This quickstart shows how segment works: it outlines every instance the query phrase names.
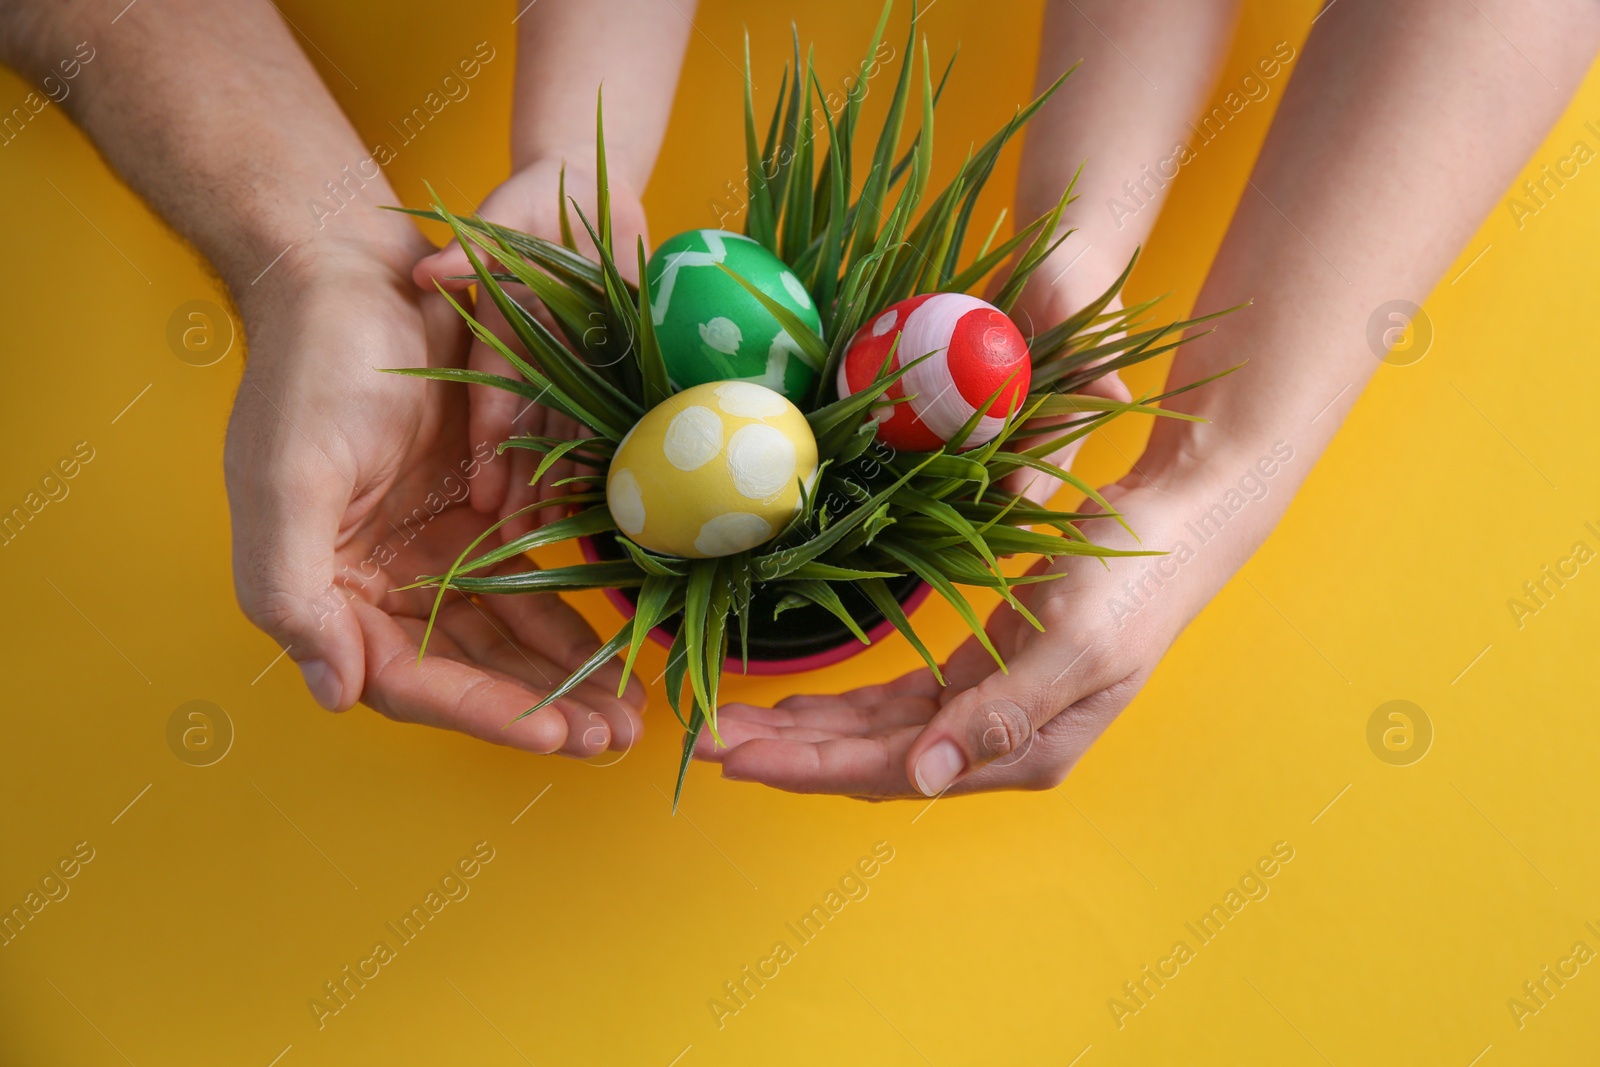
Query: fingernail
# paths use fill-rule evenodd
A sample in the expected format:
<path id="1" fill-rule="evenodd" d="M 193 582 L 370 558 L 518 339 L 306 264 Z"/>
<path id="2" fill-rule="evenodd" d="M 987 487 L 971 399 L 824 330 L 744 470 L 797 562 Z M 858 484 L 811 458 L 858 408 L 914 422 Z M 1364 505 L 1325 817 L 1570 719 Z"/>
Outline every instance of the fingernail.
<path id="1" fill-rule="evenodd" d="M 949 786 L 963 769 L 965 760 L 958 746 L 951 740 L 942 740 L 929 749 L 917 762 L 914 772 L 917 788 L 926 796 L 935 797 Z"/>
<path id="2" fill-rule="evenodd" d="M 307 688 L 320 706 L 329 711 L 338 710 L 342 694 L 342 685 L 337 675 L 326 662 L 319 660 L 309 660 L 298 664 Z"/>
<path id="3" fill-rule="evenodd" d="M 596 725 L 585 730 L 582 736 L 582 743 L 592 756 L 606 750 L 610 743 L 611 734 L 608 728 L 602 725 Z"/>

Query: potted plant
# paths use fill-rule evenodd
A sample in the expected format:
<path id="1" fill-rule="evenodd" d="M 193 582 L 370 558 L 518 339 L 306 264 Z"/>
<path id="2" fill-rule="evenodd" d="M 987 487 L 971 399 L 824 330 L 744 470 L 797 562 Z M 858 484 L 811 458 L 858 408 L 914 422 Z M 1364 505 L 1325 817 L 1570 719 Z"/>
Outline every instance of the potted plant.
<path id="1" fill-rule="evenodd" d="M 464 595 L 605 590 L 630 620 L 534 710 L 566 693 L 615 655 L 632 664 L 650 635 L 669 647 L 665 681 L 669 702 L 685 732 L 674 805 L 698 734 L 715 730 L 719 682 L 724 670 L 806 670 L 896 631 L 940 674 L 907 615 L 931 590 L 949 602 L 999 662 L 961 585 L 992 589 L 1036 626 L 1012 589 L 1053 575 L 1006 576 L 999 561 L 1014 554 L 1096 556 L 1138 554 L 1097 546 L 1076 525 L 1092 514 L 1040 507 L 1002 484 L 1025 469 L 1061 478 L 1096 503 L 1095 517 L 1123 520 L 1093 488 L 1047 459 L 1065 445 L 1128 412 L 1191 419 L 1156 405 L 1179 390 L 1122 403 L 1078 392 L 1097 377 L 1175 349 L 1198 319 L 1149 325 L 1152 301 L 1110 309 L 1134 262 L 1110 288 L 1067 320 L 1023 338 L 1007 315 L 1031 275 L 1065 235 L 1055 233 L 1070 187 L 1053 210 L 996 244 L 999 219 L 972 255 L 966 251 L 974 206 L 1002 148 L 1066 79 L 1066 73 L 969 157 L 946 187 L 929 199 L 934 110 L 950 68 L 934 88 L 926 50 L 902 68 L 859 193 L 852 179 L 862 96 L 859 80 L 834 115 L 797 43 L 764 139 L 758 141 L 746 45 L 744 123 L 749 206 L 743 234 L 698 230 L 669 239 L 647 263 L 642 243 L 634 250 L 642 285 L 625 281 L 611 237 L 603 127 L 597 105 L 597 218 L 562 202 L 560 243 L 436 208 L 412 213 L 446 223 L 467 252 L 480 288 L 509 323 L 519 346 L 507 346 L 454 301 L 474 333 L 517 369 L 517 378 L 455 368 L 402 369 L 392 373 L 501 388 L 575 418 L 593 435 L 570 440 L 518 435 L 498 446 L 542 452 L 536 484 L 563 458 L 582 468 L 563 495 L 536 506 L 566 508 L 565 517 L 488 550 L 481 535 L 445 574 L 423 576 L 416 585 Z M 583 542 L 586 563 L 489 575 L 487 569 L 569 538 Z M 914 64 L 920 72 L 921 127 L 901 150 Z M 969 295 L 1010 259 L 1016 263 L 990 302 Z M 505 290 L 522 284 L 548 311 L 554 331 Z M 596 261 L 577 251 L 573 213 L 599 253 Z M 886 4 L 867 54 L 875 54 L 891 7 Z"/>

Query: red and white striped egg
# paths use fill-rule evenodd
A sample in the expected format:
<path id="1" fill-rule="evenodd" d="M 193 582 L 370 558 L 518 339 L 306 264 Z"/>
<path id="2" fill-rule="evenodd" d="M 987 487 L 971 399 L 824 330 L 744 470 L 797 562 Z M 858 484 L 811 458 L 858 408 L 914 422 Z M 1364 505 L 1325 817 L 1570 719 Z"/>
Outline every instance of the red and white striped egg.
<path id="1" fill-rule="evenodd" d="M 1025 399 L 1031 382 L 1031 359 L 1025 340 L 1009 316 L 992 305 L 967 293 L 928 293 L 895 303 L 861 327 L 853 338 L 839 367 L 837 385 L 841 398 L 869 388 L 897 336 L 900 343 L 888 368 L 890 372 L 932 352 L 885 391 L 886 398 L 911 397 L 908 402 L 874 408 L 879 440 L 900 451 L 930 452 L 945 446 L 983 403 L 1010 381 L 962 444 L 968 448 L 992 440 Z"/>

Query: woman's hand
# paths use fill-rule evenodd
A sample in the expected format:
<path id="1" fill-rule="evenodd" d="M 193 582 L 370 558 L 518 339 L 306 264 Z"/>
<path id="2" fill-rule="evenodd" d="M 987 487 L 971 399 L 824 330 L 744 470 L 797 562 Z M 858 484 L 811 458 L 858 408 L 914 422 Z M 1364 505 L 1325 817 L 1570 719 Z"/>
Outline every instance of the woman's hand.
<path id="1" fill-rule="evenodd" d="M 1057 785 L 1143 685 L 1184 626 L 1252 550 L 1271 522 L 1230 525 L 1225 536 L 1198 547 L 1182 527 L 1208 503 L 1209 478 L 1193 477 L 1186 491 L 1162 490 L 1135 474 L 1104 493 L 1142 538 L 1138 542 L 1108 518 L 1090 521 L 1086 533 L 1111 547 L 1172 552 L 1168 557 L 1132 556 L 1105 560 L 1064 556 L 1046 569 L 1066 577 L 1020 588 L 1017 594 L 1044 626 L 1042 633 L 1004 604 L 989 619 L 988 634 L 1010 670 L 1003 674 L 975 638 L 962 645 L 944 667 L 945 687 L 925 668 L 888 683 L 830 696 L 792 696 L 770 709 L 734 704 L 719 710 L 718 729 L 728 748 L 718 748 L 703 734 L 695 755 L 722 764 L 724 776 L 794 791 L 886 798 L 1010 789 L 1043 789 Z"/>
<path id="2" fill-rule="evenodd" d="M 468 445 L 465 391 L 455 385 L 380 373 L 383 368 L 461 365 L 466 357 L 466 329 L 441 295 L 418 291 L 401 267 L 430 248 L 408 225 L 407 250 L 380 255 L 345 248 L 279 264 L 272 288 L 241 303 L 251 351 L 228 430 L 225 464 L 234 528 L 234 579 L 243 611 L 296 660 L 314 697 L 329 710 L 344 710 L 359 700 L 395 719 L 444 727 L 531 751 L 583 756 L 631 745 L 639 734 L 643 689 L 635 678 L 619 700 L 620 664 L 613 663 L 563 700 L 509 726 L 599 646 L 582 617 L 554 596 L 448 597 L 421 662 L 417 650 L 434 596 L 431 590 L 394 591 L 423 574 L 439 574 L 491 521 L 466 503 L 470 488 L 509 462 L 488 447 Z"/>
<path id="3" fill-rule="evenodd" d="M 1010 314 L 1025 338 L 1035 336 L 1062 322 L 1097 300 L 1127 265 L 1109 263 L 1075 235 L 1067 239 L 1030 277 Z M 1023 469 L 1005 478 L 1004 488 L 1021 493 L 1035 504 L 1046 505 L 1062 485 L 1061 479 L 1036 471 Z M 1081 393 L 1122 402 L 1130 401 L 1131 393 L 1114 369 L 1086 385 Z M 1079 438 L 1045 458 L 1054 465 L 1068 471 L 1087 438 Z M 1120 311 L 1123 306 L 1120 293 L 1108 305 L 1106 311 Z M 992 281 L 991 290 L 998 290 L 1006 276 L 1003 272 Z M 1027 448 L 1037 443 L 1037 439 L 1020 439 L 1016 447 Z"/>
<path id="4" fill-rule="evenodd" d="M 560 242 L 561 160 L 541 159 L 515 173 L 485 200 L 479 212 L 486 220 Z M 569 439 L 587 431 L 570 418 L 502 390 L 476 385 L 466 387 L 469 399 L 468 436 L 474 447 L 497 445 L 511 436 L 530 434 Z M 489 517 L 506 517 L 537 501 L 572 492 L 571 486 L 555 487 L 554 483 L 579 471 L 566 459 L 553 464 L 537 487 L 528 484 L 542 456 L 520 448 L 484 470 L 471 486 L 471 506 Z M 617 173 L 609 175 L 615 257 L 619 271 L 631 281 L 637 281 L 636 241 L 647 236 L 644 212 L 638 196 Z M 472 286 L 470 263 L 457 242 L 418 261 L 412 273 L 416 284 L 431 293 L 437 285 L 458 293 Z M 565 189 L 598 231 L 594 170 L 591 162 L 566 166 Z M 518 374 L 492 346 L 473 338 L 466 363 L 472 369 L 516 378 Z M 480 297 L 473 315 L 515 351 L 521 346 L 491 301 Z M 510 519 L 501 529 L 507 541 L 558 515 L 531 514 Z M 508 294 L 538 315 L 555 333 L 557 324 L 524 286 L 507 285 Z M 599 257 L 575 210 L 568 204 L 567 214 L 579 249 L 592 259 Z"/>

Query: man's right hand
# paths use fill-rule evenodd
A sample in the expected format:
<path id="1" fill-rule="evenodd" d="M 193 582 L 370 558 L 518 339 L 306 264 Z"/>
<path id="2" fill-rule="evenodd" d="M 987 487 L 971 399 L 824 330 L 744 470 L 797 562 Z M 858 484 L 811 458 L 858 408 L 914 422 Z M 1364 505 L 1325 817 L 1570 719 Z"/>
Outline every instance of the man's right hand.
<path id="1" fill-rule="evenodd" d="M 633 678 L 619 700 L 620 664 L 614 662 L 561 701 L 509 726 L 599 646 L 583 618 L 556 596 L 448 597 L 422 661 L 417 649 L 433 599 L 432 590 L 393 591 L 425 573 L 439 574 L 491 520 L 466 504 L 468 488 L 505 462 L 486 440 L 467 436 L 466 396 L 460 386 L 380 373 L 383 368 L 462 365 L 466 357 L 466 329 L 444 297 L 415 289 L 402 266 L 432 249 L 406 223 L 410 244 L 381 255 L 324 244 L 315 258 L 284 260 L 271 288 L 241 304 L 251 351 L 229 427 L 225 459 L 234 530 L 234 575 L 240 603 L 252 620 L 287 649 L 320 704 L 341 711 L 359 700 L 395 719 L 451 728 L 490 741 L 535 751 L 582 756 L 629 747 L 640 733 L 643 687 Z"/>
<path id="2" fill-rule="evenodd" d="M 299 663 L 318 702 L 340 711 L 361 700 L 393 717 L 445 726 L 524 749 L 582 754 L 629 745 L 638 734 L 643 688 L 633 680 L 618 700 L 619 663 L 555 705 L 508 727 L 597 647 L 593 631 L 555 596 L 450 598 L 420 664 L 416 652 L 432 601 L 428 591 L 391 592 L 425 574 L 440 574 L 491 520 L 465 502 L 470 488 L 511 462 L 492 448 L 505 434 L 468 436 L 466 391 L 459 386 L 378 373 L 383 368 L 466 364 L 465 325 L 437 292 L 418 290 L 409 275 L 415 262 L 435 251 L 407 219 L 377 209 L 400 202 L 384 174 L 360 163 L 369 154 L 270 0 L 233 0 L 223 11 L 204 0 L 128 5 L 125 0 L 19 0 L 0 6 L 0 59 L 38 82 L 78 46 L 86 27 L 105 27 L 92 63 L 62 104 L 129 186 L 198 249 L 227 284 L 243 317 L 250 353 L 229 428 L 224 460 L 233 521 L 235 582 L 244 611 Z M 552 13 L 530 12 L 518 26 L 531 47 L 518 49 L 560 88 L 572 81 L 557 60 L 583 62 L 596 51 L 570 38 L 590 22 L 590 40 L 615 38 L 609 14 L 590 5 L 556 5 Z M 621 100 L 622 132 L 657 145 L 639 126 L 663 125 L 670 95 L 653 82 Z M 642 1 L 631 24 L 641 45 L 688 33 L 678 12 Z M 616 53 L 619 74 L 656 68 L 659 80 L 676 73 L 681 46 L 657 51 L 655 66 L 630 52 Z M 305 205 L 333 185 L 341 189 L 336 217 L 309 216 Z M 528 113 L 575 114 L 535 102 Z M 553 179 L 543 203 L 555 208 Z"/>

